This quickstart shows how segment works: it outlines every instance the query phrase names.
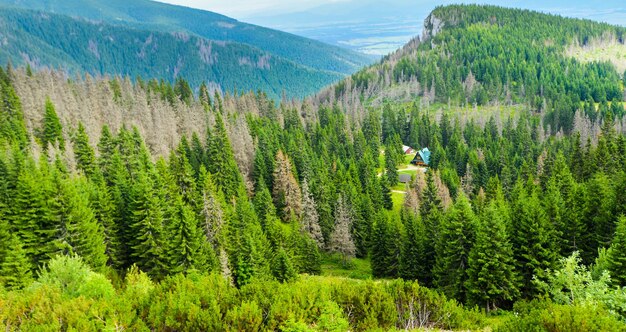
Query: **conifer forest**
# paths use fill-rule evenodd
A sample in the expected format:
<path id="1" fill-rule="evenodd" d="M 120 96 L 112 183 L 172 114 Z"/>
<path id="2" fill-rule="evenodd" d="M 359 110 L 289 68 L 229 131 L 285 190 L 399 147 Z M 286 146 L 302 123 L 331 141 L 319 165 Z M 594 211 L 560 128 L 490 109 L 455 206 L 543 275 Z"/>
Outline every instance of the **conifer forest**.
<path id="1" fill-rule="evenodd" d="M 424 33 L 399 50 L 325 88 L 300 99 L 258 89 L 222 91 L 209 82 L 199 83 L 200 72 L 187 71 L 193 79 L 129 76 L 130 71 L 76 73 L 51 64 L 8 62 L 0 69 L 0 326 L 9 331 L 626 331 L 626 27 L 496 6 L 452 5 L 435 8 L 424 23 Z M 590 44 L 620 49 L 625 58 L 594 58 Z M 33 15 L 32 31 L 37 32 L 37 14 L 20 9 L 20 15 Z M 10 16 L 1 14 L 0 25 L 12 24 Z"/>

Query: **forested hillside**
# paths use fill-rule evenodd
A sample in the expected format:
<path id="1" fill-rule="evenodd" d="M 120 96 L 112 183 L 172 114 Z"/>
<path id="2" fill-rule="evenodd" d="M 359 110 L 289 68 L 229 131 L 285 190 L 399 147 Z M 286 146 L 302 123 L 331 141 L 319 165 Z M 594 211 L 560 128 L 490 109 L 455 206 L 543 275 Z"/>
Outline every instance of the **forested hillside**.
<path id="1" fill-rule="evenodd" d="M 338 99 L 343 101 L 346 108 L 365 102 L 380 105 L 385 100 L 412 101 L 416 96 L 429 103 L 439 103 L 461 107 L 479 107 L 485 105 L 523 105 L 526 109 L 541 114 L 546 128 L 553 134 L 561 130 L 567 133 L 573 128 L 575 111 L 582 108 L 590 118 L 605 112 L 593 112 L 590 105 L 600 104 L 621 117 L 624 113 L 622 102 L 624 98 L 623 80 L 624 72 L 618 72 L 611 62 L 581 62 L 567 56 L 566 49 L 573 45 L 582 46 L 605 40 L 624 45 L 626 28 L 584 20 L 570 19 L 523 10 L 514 10 L 497 7 L 468 5 L 439 7 L 426 18 L 423 38 L 417 37 L 402 49 L 390 55 L 378 64 L 354 74 L 351 78 L 320 94 L 319 99 L 323 101 Z"/>
<path id="2" fill-rule="evenodd" d="M 622 77 L 610 63 L 579 63 L 560 52 L 587 30 L 589 38 L 611 33 L 620 36 L 621 28 L 496 7 L 452 6 L 437 8 L 427 21 L 428 36 L 316 97 L 277 106 L 265 94 L 213 95 L 205 85 L 194 94 L 183 79 L 172 85 L 166 82 L 107 78 L 66 79 L 60 73 L 9 67 L 0 71 L 0 309 L 0 320 L 7 330 L 206 330 L 327 331 L 412 330 L 423 329 L 515 331 L 626 331 L 626 144 Z M 510 38 L 504 32 L 517 33 L 529 68 L 514 85 L 510 78 L 519 64 L 489 47 L 491 41 Z M 416 148 L 429 147 L 432 152 L 428 168 L 407 170 L 402 144 Z M 429 79 L 435 88 L 422 88 L 423 66 L 414 64 L 415 73 L 390 76 L 402 61 L 409 65 L 423 57 L 435 61 Z M 452 88 L 469 80 L 461 75 L 464 67 L 474 80 L 471 86 L 486 93 L 481 101 Z M 448 47 L 470 41 L 481 44 L 462 62 Z M 523 21 L 559 30 L 546 45 L 546 29 L 532 30 Z M 333 276 L 338 268 L 348 276 L 359 267 L 360 279 Z M 398 172 L 412 174 L 408 184 L 398 184 Z M 479 71 L 488 64 L 503 70 L 488 75 Z M 435 83 L 441 78 L 448 89 L 440 90 Z M 386 94 L 395 89 L 406 95 Z"/>
<path id="3" fill-rule="evenodd" d="M 106 74 L 160 79 L 173 83 L 178 78 L 184 77 L 195 91 L 205 81 L 211 89 L 224 92 L 241 91 L 263 91 L 276 100 L 280 100 L 284 91 L 287 97 L 304 97 L 331 83 L 335 82 L 352 70 L 347 67 L 334 70 L 316 69 L 243 43 L 209 39 L 185 32 L 165 32 L 157 30 L 144 30 L 126 26 L 112 25 L 41 12 L 4 8 L 0 11 L 1 41 L 0 60 L 3 64 L 10 60 L 14 65 L 29 65 L 33 70 L 45 67 L 64 70 L 71 76 L 87 73 L 94 75 Z M 335 59 L 335 55 L 328 55 L 329 62 L 345 62 Z"/>
<path id="4" fill-rule="evenodd" d="M 215 41 L 227 41 L 246 44 L 273 55 L 319 71 L 328 71 L 345 75 L 350 74 L 371 62 L 372 58 L 356 52 L 303 37 L 238 21 L 232 18 L 212 12 L 147 0 L 109 0 L 105 1 L 83 0 L 0 0 L 0 4 L 13 7 L 36 10 L 82 18 L 92 21 L 133 27 L 145 30 L 156 30 L 164 32 L 182 32 Z"/>

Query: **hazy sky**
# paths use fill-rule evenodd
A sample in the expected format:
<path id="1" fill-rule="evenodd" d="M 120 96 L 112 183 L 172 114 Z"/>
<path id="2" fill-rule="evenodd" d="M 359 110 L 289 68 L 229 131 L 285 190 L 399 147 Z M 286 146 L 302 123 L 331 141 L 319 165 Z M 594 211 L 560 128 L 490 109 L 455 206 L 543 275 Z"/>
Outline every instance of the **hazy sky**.
<path id="1" fill-rule="evenodd" d="M 351 0 L 157 0 L 163 2 L 208 10 L 236 18 L 246 17 L 262 11 L 271 11 L 276 14 L 298 10 L 302 10 L 329 3 L 338 2 L 349 1 Z"/>

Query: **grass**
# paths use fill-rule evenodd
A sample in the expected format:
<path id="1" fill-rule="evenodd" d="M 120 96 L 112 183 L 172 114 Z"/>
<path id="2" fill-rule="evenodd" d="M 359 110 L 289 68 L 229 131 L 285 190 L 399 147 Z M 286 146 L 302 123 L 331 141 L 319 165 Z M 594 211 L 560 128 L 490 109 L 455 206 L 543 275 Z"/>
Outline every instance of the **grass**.
<path id="1" fill-rule="evenodd" d="M 371 265 L 369 259 L 362 259 L 356 258 L 352 259 L 345 265 L 342 258 L 338 253 L 333 255 L 324 255 L 322 261 L 322 275 L 327 276 L 342 277 L 356 279 L 371 279 Z"/>
<path id="2" fill-rule="evenodd" d="M 393 204 L 393 210 L 397 212 L 399 212 L 404 204 L 405 194 L 393 192 L 391 193 Z"/>
<path id="3" fill-rule="evenodd" d="M 402 191 L 406 191 L 406 185 L 403 183 L 399 183 L 394 186 L 390 188 L 392 189 L 390 190 Z"/>

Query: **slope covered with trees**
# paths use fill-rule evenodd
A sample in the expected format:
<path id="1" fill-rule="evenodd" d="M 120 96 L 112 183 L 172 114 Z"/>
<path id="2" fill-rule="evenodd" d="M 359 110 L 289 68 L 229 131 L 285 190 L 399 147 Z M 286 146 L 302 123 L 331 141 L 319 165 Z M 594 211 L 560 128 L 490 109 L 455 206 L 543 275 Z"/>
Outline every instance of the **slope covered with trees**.
<path id="1" fill-rule="evenodd" d="M 352 105 L 363 101 L 354 97 L 363 95 L 366 104 L 380 105 L 384 100 L 411 101 L 417 96 L 430 103 L 439 103 L 460 107 L 495 105 L 503 106 L 522 105 L 526 109 L 541 114 L 545 127 L 549 126 L 551 134 L 561 131 L 568 133 L 573 129 L 575 111 L 581 109 L 594 120 L 609 112 L 621 118 L 624 114 L 623 104 L 624 92 L 622 81 L 624 73 L 616 69 L 611 62 L 581 62 L 567 56 L 567 49 L 572 45 L 588 45 L 603 39 L 624 45 L 626 28 L 584 20 L 566 18 L 524 10 L 514 10 L 491 6 L 440 6 L 427 17 L 422 38 L 417 37 L 403 48 L 383 59 L 380 63 L 354 74 L 351 78 L 320 94 L 318 99 L 322 101 L 337 99 Z M 595 112 L 596 105 L 601 104 L 600 112 Z"/>
<path id="2" fill-rule="evenodd" d="M 184 31 L 165 31 L 143 26 L 114 25 L 43 12 L 3 8 L 0 12 L 0 26 L 2 26 L 0 60 L 3 64 L 10 61 L 15 65 L 29 65 L 33 70 L 46 67 L 63 70 L 72 75 L 87 73 L 94 75 L 110 74 L 134 77 L 157 78 L 173 83 L 177 78 L 184 77 L 195 91 L 205 81 L 211 89 L 223 92 L 242 91 L 263 91 L 277 101 L 286 93 L 287 97 L 304 97 L 352 72 L 355 68 L 326 68 L 322 65 L 310 66 L 297 59 L 290 59 L 263 49 L 225 38 L 210 39 Z M 335 54 L 319 55 L 315 58 L 342 63 Z"/>
<path id="3" fill-rule="evenodd" d="M 276 56 L 315 70 L 345 74 L 350 74 L 371 62 L 372 58 L 356 52 L 314 40 L 279 31 L 241 22 L 226 16 L 207 11 L 148 0 L 110 0 L 105 2 L 89 0 L 50 0 L 46 1 L 30 0 L 0 0 L 0 4 L 11 7 L 35 10 L 82 18 L 92 21 L 128 26 L 146 30 L 156 30 L 164 32 L 182 32 L 215 41 L 242 43 Z"/>
<path id="4" fill-rule="evenodd" d="M 0 308 L 0 321 L 9 329 L 92 329 L 119 328 L 143 330 L 409 330 L 418 328 L 565 331 L 618 331 L 626 329 L 623 237 L 626 232 L 626 141 L 624 119 L 611 103 L 579 103 L 572 129 L 552 132 L 544 114 L 523 103 L 515 113 L 487 117 L 460 112 L 451 97 L 447 106 L 421 95 L 409 103 L 387 101 L 379 108 L 354 102 L 368 91 L 349 96 L 346 89 L 332 104 L 319 104 L 321 98 L 283 103 L 278 107 L 263 94 L 209 95 L 206 88 L 196 95 L 169 83 L 91 79 L 69 82 L 49 97 L 29 87 L 55 86 L 55 74 L 10 68 L 1 71 L 0 195 Z M 428 171 L 415 173 L 401 195 L 395 188 L 396 168 L 404 162 L 400 145 L 408 143 L 416 148 L 427 146 L 432 152 Z M 371 281 L 325 276 L 324 262 L 333 257 L 347 269 L 354 259 L 371 262 Z M 491 10 L 492 17 L 539 14 L 490 7 L 455 6 L 436 9 L 465 17 Z M 90 122 L 63 101 L 88 100 L 93 95 L 103 99 L 90 104 L 104 119 Z M 154 144 L 158 120 L 168 118 L 177 124 L 168 126 L 168 144 Z M 618 84 L 621 78 L 613 72 L 600 77 L 609 85 Z M 496 95 L 488 103 L 503 103 Z"/>

